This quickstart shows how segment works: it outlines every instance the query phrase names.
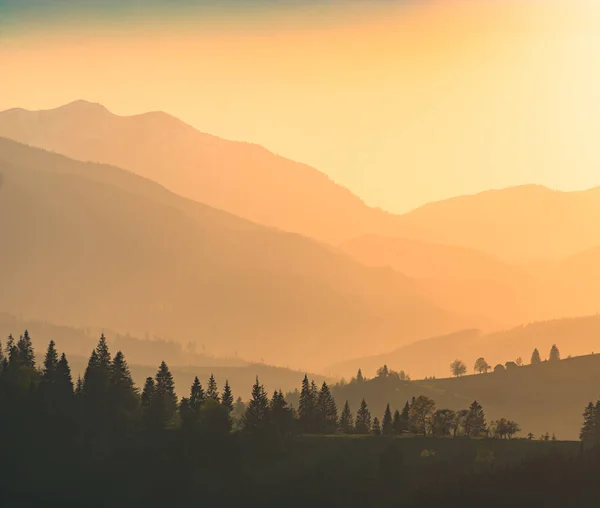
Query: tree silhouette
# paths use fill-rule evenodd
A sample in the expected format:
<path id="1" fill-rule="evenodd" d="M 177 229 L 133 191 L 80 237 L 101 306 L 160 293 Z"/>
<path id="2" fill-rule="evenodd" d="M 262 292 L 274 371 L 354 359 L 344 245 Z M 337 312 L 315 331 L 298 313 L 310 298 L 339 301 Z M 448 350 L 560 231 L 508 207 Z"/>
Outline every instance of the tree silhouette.
<path id="1" fill-rule="evenodd" d="M 579 436 L 582 441 L 587 442 L 597 442 L 600 431 L 599 425 L 600 415 L 597 414 L 596 406 L 591 401 L 586 407 L 583 416 L 583 424 Z"/>
<path id="2" fill-rule="evenodd" d="M 309 382 L 307 375 L 303 378 L 299 401 L 298 414 L 299 425 L 301 430 L 306 433 L 315 432 L 316 414 L 316 405 L 317 401 L 310 383 Z"/>
<path id="3" fill-rule="evenodd" d="M 364 397 L 361 402 L 360 406 L 357 412 L 356 421 L 356 425 L 355 429 L 357 434 L 368 434 L 371 430 L 371 415 Z"/>
<path id="4" fill-rule="evenodd" d="M 382 432 L 379 420 L 377 417 L 374 417 L 372 425 L 371 432 L 373 435 L 380 436 Z"/>
<path id="5" fill-rule="evenodd" d="M 166 363 L 162 361 L 155 378 L 155 384 L 154 391 L 151 402 L 151 413 L 154 420 L 153 427 L 157 429 L 162 429 L 173 426 L 177 410 L 178 404 L 177 398 L 174 391 L 174 384 L 172 375 Z"/>
<path id="6" fill-rule="evenodd" d="M 398 435 L 399 435 L 405 430 L 405 426 L 403 421 L 399 410 L 395 410 L 394 415 L 393 413 L 392 428 L 393 434 Z"/>
<path id="7" fill-rule="evenodd" d="M 19 364 L 29 368 L 35 368 L 35 358 L 34 351 L 31 339 L 27 330 L 25 330 L 24 334 L 20 338 L 16 345 L 17 349 L 18 358 Z"/>
<path id="8" fill-rule="evenodd" d="M 560 360 L 560 354 L 559 350 L 555 344 L 551 347 L 551 348 L 549 356 L 549 361 L 556 361 Z"/>
<path id="9" fill-rule="evenodd" d="M 491 368 L 491 366 L 487 363 L 483 357 L 481 357 L 476 360 L 474 367 L 474 371 L 480 373 L 478 374 L 487 373 Z"/>
<path id="10" fill-rule="evenodd" d="M 359 384 L 364 382 L 364 378 L 361 369 L 359 368 L 357 373 L 356 380 Z"/>
<path id="11" fill-rule="evenodd" d="M 208 382 L 206 393 L 206 399 L 211 400 L 212 400 L 218 403 L 220 400 L 216 381 L 212 372 Z"/>
<path id="12" fill-rule="evenodd" d="M 246 431 L 254 432 L 264 427 L 268 416 L 269 402 L 264 386 L 259 381 L 258 376 L 257 375 L 255 384 L 253 386 L 251 398 L 243 418 L 243 426 Z"/>
<path id="13" fill-rule="evenodd" d="M 323 383 L 317 399 L 318 431 L 325 433 L 334 433 L 337 429 L 338 417 L 336 404 L 332 395 L 326 382 L 324 381 Z"/>
<path id="14" fill-rule="evenodd" d="M 393 434 L 393 420 L 391 411 L 389 403 L 387 403 L 386 407 L 382 421 L 382 433 L 387 436 Z"/>
<path id="15" fill-rule="evenodd" d="M 232 412 L 234 408 L 233 404 L 234 400 L 233 396 L 228 380 L 226 380 L 223 391 L 221 399 L 221 404 L 227 408 L 230 413 Z"/>
<path id="16" fill-rule="evenodd" d="M 542 363 L 541 356 L 540 358 L 540 354 L 537 348 L 535 348 L 532 354 L 530 363 L 532 364 L 530 365 L 537 365 Z"/>
<path id="17" fill-rule="evenodd" d="M 430 398 L 426 396 L 418 396 L 413 402 L 410 407 L 409 414 L 411 422 L 411 426 L 414 426 L 417 430 L 425 436 L 427 435 L 428 426 L 431 426 L 431 421 L 433 414 L 435 411 L 435 402 Z"/>
<path id="18" fill-rule="evenodd" d="M 456 377 L 463 375 L 467 372 L 467 368 L 465 364 L 461 361 L 457 359 L 451 363 L 450 367 L 452 374 Z"/>
<path id="19" fill-rule="evenodd" d="M 470 437 L 478 437 L 484 434 L 487 429 L 485 415 L 483 408 L 476 400 L 471 405 L 465 419 L 465 433 Z"/>
<path id="20" fill-rule="evenodd" d="M 353 415 L 352 415 L 348 400 L 346 400 L 343 410 L 340 417 L 339 425 L 340 431 L 344 434 L 351 434 L 354 430 L 354 426 Z"/>
<path id="21" fill-rule="evenodd" d="M 389 372 L 387 365 L 384 364 L 383 366 L 378 369 L 376 373 L 377 377 L 388 377 L 390 373 Z"/>

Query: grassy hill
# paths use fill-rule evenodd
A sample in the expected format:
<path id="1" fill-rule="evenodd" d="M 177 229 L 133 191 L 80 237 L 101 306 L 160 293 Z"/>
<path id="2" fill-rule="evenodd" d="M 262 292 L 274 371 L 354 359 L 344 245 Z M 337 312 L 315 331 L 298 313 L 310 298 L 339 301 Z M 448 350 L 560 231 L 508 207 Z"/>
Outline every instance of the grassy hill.
<path id="1" fill-rule="evenodd" d="M 215 355 L 240 356 L 246 359 L 315 370 L 334 359 L 361 355 L 374 350 L 385 351 L 402 338 L 407 341 L 456 328 L 465 321 L 423 300 L 414 281 L 391 270 L 367 268 L 342 253 L 304 237 L 257 226 L 201 204 L 182 199 L 150 181 L 116 168 L 79 162 L 7 140 L 0 140 L 0 234 L 6 247 L 0 251 L 0 274 L 4 288 L 0 295 L 0 307 L 9 313 L 26 315 L 61 324 L 107 328 L 140 336 L 147 333 L 186 344 L 192 339 Z"/>
<path id="2" fill-rule="evenodd" d="M 498 372 L 454 378 L 420 380 L 408 382 L 391 377 L 378 377 L 363 383 L 352 382 L 344 385 L 336 385 L 333 392 L 339 407 L 348 400 L 354 412 L 358 409 L 361 399 L 365 397 L 372 413 L 380 418 L 388 402 L 395 408 L 401 409 L 407 401 L 414 396 L 425 395 L 435 399 L 438 408 L 462 409 L 469 406 L 474 399 L 483 405 L 488 421 L 504 417 L 517 421 L 523 429 L 522 436 L 531 431 L 537 436 L 544 432 L 555 433 L 559 439 L 577 439 L 582 420 L 583 409 L 588 402 L 597 400 L 600 396 L 600 353 L 552 362 L 546 362 L 536 366 L 529 365 Z"/>

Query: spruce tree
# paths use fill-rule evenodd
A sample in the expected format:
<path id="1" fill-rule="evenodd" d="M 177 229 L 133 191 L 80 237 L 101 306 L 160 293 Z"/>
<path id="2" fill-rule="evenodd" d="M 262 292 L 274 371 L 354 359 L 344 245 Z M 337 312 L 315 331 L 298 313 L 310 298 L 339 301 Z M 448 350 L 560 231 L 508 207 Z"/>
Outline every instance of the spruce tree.
<path id="1" fill-rule="evenodd" d="M 485 414 L 481 405 L 475 400 L 471 405 L 465 420 L 465 431 L 468 436 L 473 437 L 478 437 L 484 434 L 487 430 Z"/>
<path id="2" fill-rule="evenodd" d="M 58 363 L 58 354 L 56 350 L 54 341 L 50 340 L 44 361 L 43 374 L 42 378 L 44 382 L 51 383 L 55 382 L 56 378 L 56 374 Z"/>
<path id="3" fill-rule="evenodd" d="M 212 400 L 218 403 L 220 400 L 216 381 L 212 372 L 208 382 L 206 394 L 206 398 L 209 400 Z"/>
<path id="4" fill-rule="evenodd" d="M 555 344 L 553 345 L 552 345 L 549 356 L 549 361 L 556 361 L 560 360 L 560 354 L 559 350 Z"/>
<path id="5" fill-rule="evenodd" d="M 337 412 L 337 406 L 326 382 L 324 381 L 320 392 L 317 399 L 317 419 L 318 423 L 316 431 L 324 433 L 334 433 L 337 429 L 337 421 L 338 417 Z"/>
<path id="6" fill-rule="evenodd" d="M 530 365 L 537 365 L 541 363 L 542 361 L 540 355 L 540 354 L 537 348 L 535 348 L 532 354 L 530 363 L 532 364 Z"/>
<path id="7" fill-rule="evenodd" d="M 346 400 L 340 419 L 339 424 L 340 431 L 344 434 L 350 434 L 354 432 L 354 421 L 349 404 L 348 400 Z"/>
<path id="8" fill-rule="evenodd" d="M 287 403 L 281 390 L 273 392 L 274 393 L 269 406 L 268 416 L 270 421 L 274 424 L 281 435 L 286 435 L 291 432 L 293 423 L 293 416 L 291 411 L 288 407 Z"/>
<path id="9" fill-rule="evenodd" d="M 154 418 L 152 413 L 153 409 L 153 405 L 152 402 L 154 397 L 155 391 L 155 383 L 153 377 L 147 377 L 142 392 L 141 399 L 142 415 L 146 429 L 153 429 L 153 424 Z"/>
<path id="10" fill-rule="evenodd" d="M 98 356 L 99 366 L 108 370 L 110 369 L 111 363 L 111 357 L 108 346 L 107 341 L 104 335 L 105 334 L 101 334 L 96 350 Z"/>
<path id="11" fill-rule="evenodd" d="M 19 359 L 18 358 L 18 349 L 15 341 L 12 335 L 13 334 L 9 334 L 7 341 L 6 352 L 8 359 L 8 363 L 14 366 L 18 363 Z"/>
<path id="12" fill-rule="evenodd" d="M 357 411 L 356 422 L 356 434 L 368 434 L 371 430 L 371 415 L 368 409 L 367 403 L 363 397 L 359 410 Z"/>
<path id="13" fill-rule="evenodd" d="M 62 353 L 61 357 L 58 361 L 56 371 L 57 387 L 61 395 L 69 400 L 73 396 L 74 392 L 72 377 L 70 367 L 65 353 Z"/>
<path id="14" fill-rule="evenodd" d="M 392 431 L 394 435 L 399 435 L 403 433 L 404 427 L 400 412 L 399 410 L 395 410 L 393 417 L 392 424 Z"/>
<path id="15" fill-rule="evenodd" d="M 583 425 L 581 429 L 579 437 L 582 441 L 587 442 L 596 441 L 597 430 L 596 426 L 597 422 L 596 408 L 591 401 L 586 407 L 583 416 Z"/>
<path id="16" fill-rule="evenodd" d="M 307 375 L 305 375 L 302 384 L 298 408 L 298 421 L 301 431 L 305 433 L 314 432 L 315 428 L 316 399 L 310 385 Z"/>
<path id="17" fill-rule="evenodd" d="M 234 400 L 230 386 L 227 379 L 224 386 L 223 393 L 221 399 L 221 404 L 227 408 L 230 413 L 232 412 L 234 408 L 233 404 Z"/>
<path id="18" fill-rule="evenodd" d="M 197 376 L 196 376 L 191 387 L 189 401 L 190 407 L 193 411 L 197 413 L 202 405 L 205 401 L 206 397 L 204 391 L 200 382 Z"/>
<path id="19" fill-rule="evenodd" d="M 357 382 L 357 383 L 361 384 L 364 382 L 364 378 L 361 370 L 359 367 L 356 378 Z"/>
<path id="20" fill-rule="evenodd" d="M 379 420 L 377 417 L 374 417 L 372 425 L 371 432 L 374 435 L 380 436 L 382 432 Z"/>
<path id="21" fill-rule="evenodd" d="M 115 428 L 122 432 L 126 432 L 131 430 L 135 424 L 137 412 L 139 408 L 139 397 L 132 378 L 128 365 L 122 352 L 120 350 L 115 356 L 111 366 L 109 392 L 109 402 L 111 410 L 111 419 Z"/>
<path id="22" fill-rule="evenodd" d="M 24 335 L 20 337 L 19 341 L 17 343 L 18 358 L 19 364 L 29 368 L 35 368 L 35 358 L 34 351 L 31 339 L 27 330 L 25 330 Z"/>
<path id="23" fill-rule="evenodd" d="M 269 401 L 264 386 L 259 381 L 258 376 L 257 375 L 255 384 L 253 386 L 251 398 L 243 418 L 243 425 L 245 430 L 250 431 L 255 431 L 263 428 L 268 418 Z"/>
<path id="24" fill-rule="evenodd" d="M 387 403 L 382 422 L 382 428 L 381 428 L 383 435 L 389 436 L 393 434 L 393 422 L 392 415 L 389 403 Z"/>
<path id="25" fill-rule="evenodd" d="M 151 404 L 151 414 L 154 419 L 153 426 L 158 429 L 163 429 L 173 424 L 178 405 L 178 401 L 174 391 L 174 384 L 172 375 L 166 363 L 162 361 L 155 378 L 155 386 Z"/>
<path id="26" fill-rule="evenodd" d="M 407 401 L 401 413 L 402 431 L 408 431 L 410 428 L 410 403 Z M 413 396 L 413 403 L 415 399 Z"/>

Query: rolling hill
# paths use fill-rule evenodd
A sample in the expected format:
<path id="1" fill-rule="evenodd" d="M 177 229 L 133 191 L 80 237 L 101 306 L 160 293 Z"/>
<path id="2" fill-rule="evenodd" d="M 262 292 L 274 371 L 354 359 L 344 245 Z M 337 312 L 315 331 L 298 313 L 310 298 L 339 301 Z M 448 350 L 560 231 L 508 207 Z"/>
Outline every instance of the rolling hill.
<path id="1" fill-rule="evenodd" d="M 0 250 L 0 276 L 4 286 L 0 296 L 0 309 L 66 325 L 104 327 L 141 336 L 147 332 L 185 344 L 190 340 L 206 344 L 209 352 L 218 355 L 239 355 L 245 359 L 314 369 L 334 361 L 389 350 L 392 346 L 464 326 L 469 319 L 459 318 L 425 301 L 416 282 L 390 269 L 367 268 L 337 250 L 298 235 L 275 231 L 177 196 L 153 182 L 117 168 L 79 162 L 1 138 L 0 143 L 0 232 L 4 248 Z"/>

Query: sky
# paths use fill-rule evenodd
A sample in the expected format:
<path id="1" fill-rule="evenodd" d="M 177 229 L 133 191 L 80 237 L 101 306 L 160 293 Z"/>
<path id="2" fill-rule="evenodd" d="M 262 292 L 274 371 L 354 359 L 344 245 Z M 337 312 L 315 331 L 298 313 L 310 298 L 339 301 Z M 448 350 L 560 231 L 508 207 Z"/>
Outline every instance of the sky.
<path id="1" fill-rule="evenodd" d="M 242 0 L 198 1 L 168 0 L 0 0 L 0 110 L 16 107 L 47 110 L 80 98 L 102 103 L 117 115 L 163 110 L 206 132 L 231 139 L 258 143 L 283 156 L 312 165 L 374 206 L 401 213 L 430 201 L 506 186 L 535 183 L 566 191 L 600 186 L 600 3 L 595 0 L 353 0 L 326 1 Z"/>

